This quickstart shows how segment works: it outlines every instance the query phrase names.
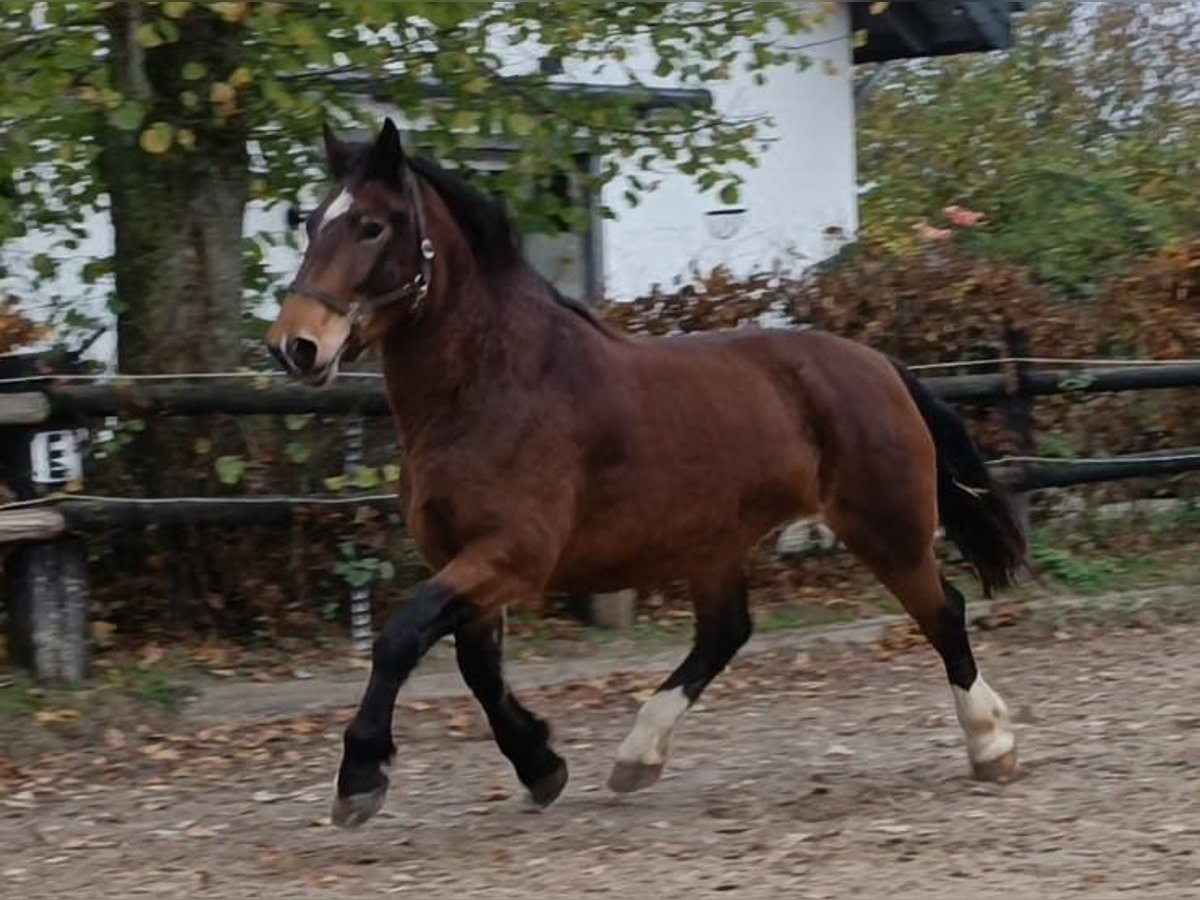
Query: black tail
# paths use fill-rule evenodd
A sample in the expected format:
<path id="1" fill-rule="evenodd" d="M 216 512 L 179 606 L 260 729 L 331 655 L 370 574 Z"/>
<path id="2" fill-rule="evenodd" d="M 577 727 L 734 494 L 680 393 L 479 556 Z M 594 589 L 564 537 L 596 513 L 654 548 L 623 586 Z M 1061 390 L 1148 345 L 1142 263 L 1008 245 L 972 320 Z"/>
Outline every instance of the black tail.
<path id="1" fill-rule="evenodd" d="M 927 425 L 936 447 L 939 515 L 946 534 L 976 571 L 986 596 L 1011 584 L 1017 571 L 1026 562 L 1026 540 L 1003 488 L 993 480 L 962 420 L 953 409 L 933 396 L 914 374 L 898 361 L 892 360 Z"/>

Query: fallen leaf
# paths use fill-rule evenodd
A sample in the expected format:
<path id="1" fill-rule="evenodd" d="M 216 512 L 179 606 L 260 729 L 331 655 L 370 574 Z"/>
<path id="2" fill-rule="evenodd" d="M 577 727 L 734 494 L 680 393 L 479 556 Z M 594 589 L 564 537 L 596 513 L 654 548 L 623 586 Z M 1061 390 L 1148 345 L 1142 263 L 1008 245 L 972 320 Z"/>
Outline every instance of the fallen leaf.
<path id="1" fill-rule="evenodd" d="M 144 646 L 140 653 L 140 657 L 139 666 L 144 669 L 148 668 L 157 664 L 163 660 L 165 656 L 165 650 L 159 645 L 152 643 Z"/>
<path id="2" fill-rule="evenodd" d="M 101 649 L 106 649 L 112 647 L 117 629 L 114 623 L 104 621 L 93 621 L 91 624 L 91 631 L 93 640 L 97 647 Z"/>
<path id="3" fill-rule="evenodd" d="M 67 708 L 51 708 L 37 711 L 35 714 L 35 721 L 39 724 L 47 726 L 52 726 L 80 718 L 80 714 L 79 710 Z"/>

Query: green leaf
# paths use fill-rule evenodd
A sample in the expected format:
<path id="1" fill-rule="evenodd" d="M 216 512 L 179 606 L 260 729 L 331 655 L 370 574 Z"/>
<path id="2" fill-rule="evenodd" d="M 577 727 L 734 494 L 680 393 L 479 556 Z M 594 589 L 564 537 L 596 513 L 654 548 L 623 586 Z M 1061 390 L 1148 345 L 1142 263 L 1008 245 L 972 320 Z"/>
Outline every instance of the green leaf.
<path id="1" fill-rule="evenodd" d="M 722 203 L 728 205 L 734 205 L 738 203 L 740 195 L 739 186 L 735 183 L 727 183 L 721 190 L 719 194 L 719 198 Z"/>
<path id="2" fill-rule="evenodd" d="M 140 128 L 144 113 L 141 105 L 133 101 L 126 101 L 108 116 L 109 123 L 114 127 L 122 131 L 131 132 Z"/>
<path id="3" fill-rule="evenodd" d="M 526 113 L 519 112 L 509 113 L 507 120 L 507 126 L 510 131 L 517 136 L 526 137 L 534 133 L 536 129 L 537 123 L 535 119 Z"/>
<path id="4" fill-rule="evenodd" d="M 483 75 L 477 75 L 462 83 L 462 91 L 468 95 L 477 96 L 486 92 L 491 83 L 491 79 Z"/>
<path id="5" fill-rule="evenodd" d="M 247 467 L 246 459 L 236 456 L 227 455 L 218 457 L 214 462 L 214 468 L 220 483 L 227 485 L 236 485 L 241 481 Z"/>
<path id="6" fill-rule="evenodd" d="M 289 431 L 297 431 L 306 427 L 315 417 L 311 414 L 289 414 L 284 418 L 285 426 Z"/>
<path id="7" fill-rule="evenodd" d="M 50 255 L 43 253 L 35 255 L 32 262 L 34 270 L 40 277 L 47 278 L 52 276 L 56 273 L 58 266 L 57 261 Z"/>
<path id="8" fill-rule="evenodd" d="M 452 117 L 448 125 L 450 131 L 461 132 L 473 132 L 477 130 L 480 118 L 479 114 L 471 110 L 457 110 Z"/>
<path id="9" fill-rule="evenodd" d="M 369 467 L 361 467 L 354 473 L 353 482 L 355 486 L 361 489 L 367 490 L 375 488 L 380 484 L 379 475 L 376 469 Z"/>
<path id="10" fill-rule="evenodd" d="M 293 441 L 285 445 L 285 453 L 291 462 L 298 464 L 302 464 L 308 461 L 312 455 L 312 448 L 309 443 L 301 441 Z"/>
<path id="11" fill-rule="evenodd" d="M 298 18 L 291 21 L 286 30 L 287 36 L 292 43 L 303 49 L 312 48 L 317 42 L 317 36 L 310 23 Z"/>
<path id="12" fill-rule="evenodd" d="M 190 60 L 183 65 L 180 71 L 181 77 L 185 80 L 191 81 L 203 79 L 208 74 L 208 69 L 205 64 L 196 60 Z"/>
<path id="13" fill-rule="evenodd" d="M 344 490 L 347 484 L 347 480 L 345 476 L 338 475 L 325 478 L 323 483 L 327 490 L 334 492 L 340 492 Z"/>
<path id="14" fill-rule="evenodd" d="M 154 23 L 144 23 L 137 28 L 135 32 L 135 39 L 140 46 L 144 48 L 149 49 L 162 45 L 164 41 L 162 36 Z"/>
<path id="15" fill-rule="evenodd" d="M 85 284 L 92 284 L 102 277 L 112 273 L 112 260 L 108 258 L 89 260 L 82 266 L 80 274 L 82 279 Z"/>
<path id="16" fill-rule="evenodd" d="M 390 483 L 398 482 L 401 474 L 400 467 L 394 464 L 387 464 L 382 467 L 382 477 L 385 482 Z"/>
<path id="17" fill-rule="evenodd" d="M 168 18 L 175 19 L 182 19 L 188 12 L 193 4 L 187 0 L 169 0 L 163 3 L 163 12 Z"/>

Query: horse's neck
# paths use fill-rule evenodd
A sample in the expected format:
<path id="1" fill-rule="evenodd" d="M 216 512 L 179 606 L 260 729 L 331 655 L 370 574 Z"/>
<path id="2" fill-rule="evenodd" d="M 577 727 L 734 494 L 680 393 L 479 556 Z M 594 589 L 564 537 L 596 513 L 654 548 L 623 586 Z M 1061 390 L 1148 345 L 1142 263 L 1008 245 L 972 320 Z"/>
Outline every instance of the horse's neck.
<path id="1" fill-rule="evenodd" d="M 411 448 L 434 423 L 450 425 L 478 416 L 480 411 L 517 376 L 522 352 L 527 355 L 536 340 L 538 298 L 531 295 L 531 275 L 524 271 L 495 282 L 478 275 L 455 277 L 440 294 L 429 296 L 425 314 L 414 323 L 402 325 L 382 341 L 383 366 L 392 407 L 406 445 Z"/>

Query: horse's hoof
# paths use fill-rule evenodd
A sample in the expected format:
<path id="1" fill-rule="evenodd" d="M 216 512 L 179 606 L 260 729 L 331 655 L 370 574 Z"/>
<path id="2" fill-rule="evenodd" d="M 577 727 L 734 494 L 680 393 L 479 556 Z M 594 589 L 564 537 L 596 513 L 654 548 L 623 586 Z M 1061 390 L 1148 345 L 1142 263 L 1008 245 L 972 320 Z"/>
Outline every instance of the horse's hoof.
<path id="1" fill-rule="evenodd" d="M 568 781 L 569 774 L 566 762 L 560 759 L 556 768 L 549 774 L 526 786 L 531 799 L 538 807 L 548 807 L 560 796 Z"/>
<path id="2" fill-rule="evenodd" d="M 346 829 L 354 829 L 359 827 L 379 812 L 383 805 L 387 794 L 387 781 L 380 786 L 368 792 L 345 796 L 339 795 L 335 797 L 331 814 L 332 825 Z"/>
<path id="3" fill-rule="evenodd" d="M 618 760 L 613 769 L 608 781 L 608 788 L 617 793 L 630 793 L 647 788 L 657 782 L 661 776 L 664 768 L 663 764 L 649 764 L 633 761 Z"/>
<path id="4" fill-rule="evenodd" d="M 972 761 L 971 765 L 973 777 L 977 780 L 985 782 L 1007 783 L 1015 780 L 1019 775 L 1017 749 L 1014 745 L 1012 749 L 995 759 L 987 761 Z"/>

